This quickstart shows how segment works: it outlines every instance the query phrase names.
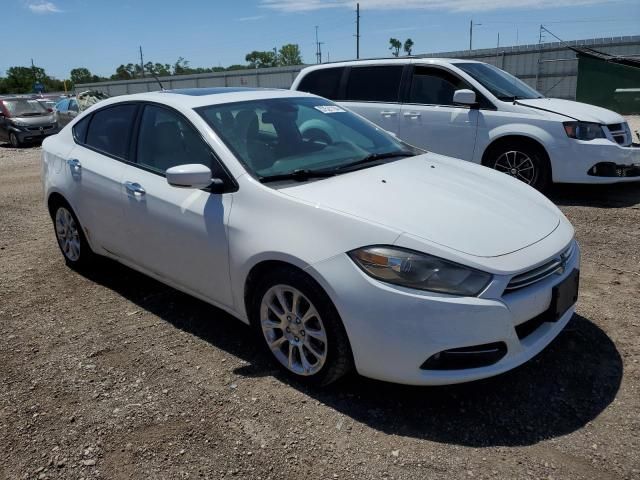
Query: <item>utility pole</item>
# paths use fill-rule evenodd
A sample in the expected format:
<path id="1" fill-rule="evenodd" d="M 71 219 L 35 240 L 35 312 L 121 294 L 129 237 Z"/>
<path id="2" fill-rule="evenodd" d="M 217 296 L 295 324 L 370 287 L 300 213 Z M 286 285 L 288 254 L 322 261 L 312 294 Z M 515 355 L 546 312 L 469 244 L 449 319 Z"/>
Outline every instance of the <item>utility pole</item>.
<path id="1" fill-rule="evenodd" d="M 318 26 L 315 26 L 316 46 L 316 63 L 321 63 L 320 50 L 320 44 L 318 38 Z"/>
<path id="2" fill-rule="evenodd" d="M 319 59 L 319 63 L 322 63 L 322 54 L 321 45 L 325 43 L 323 42 L 319 42 L 318 45 Z"/>
<path id="3" fill-rule="evenodd" d="M 360 10 L 359 3 L 357 3 L 356 8 L 356 59 L 359 59 L 360 53 Z"/>
<path id="4" fill-rule="evenodd" d="M 473 27 L 476 26 L 480 26 L 483 24 L 479 23 L 474 23 L 472 19 L 470 22 L 470 29 L 469 48 L 470 52 L 473 48 L 472 49 L 473 33 Z"/>
<path id="5" fill-rule="evenodd" d="M 140 60 L 141 69 L 141 73 L 143 78 L 145 77 L 144 69 L 144 65 L 142 48 L 143 47 L 139 46 Z"/>

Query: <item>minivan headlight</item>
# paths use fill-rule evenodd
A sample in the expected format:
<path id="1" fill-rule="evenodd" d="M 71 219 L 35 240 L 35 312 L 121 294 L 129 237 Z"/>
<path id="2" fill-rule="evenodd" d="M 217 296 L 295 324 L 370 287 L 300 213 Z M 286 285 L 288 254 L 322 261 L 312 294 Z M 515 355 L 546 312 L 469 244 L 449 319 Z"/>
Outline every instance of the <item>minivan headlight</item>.
<path id="1" fill-rule="evenodd" d="M 571 138 L 587 141 L 599 138 L 606 138 L 601 125 L 597 123 L 574 121 L 570 122 L 564 122 L 563 124 L 566 134 Z"/>
<path id="2" fill-rule="evenodd" d="M 430 255 L 400 248 L 383 246 L 373 246 L 354 250 L 348 253 L 349 257 L 366 273 L 372 277 L 381 281 L 410 288 L 454 295 L 467 296 L 475 296 L 482 292 L 492 278 L 490 274 Z"/>

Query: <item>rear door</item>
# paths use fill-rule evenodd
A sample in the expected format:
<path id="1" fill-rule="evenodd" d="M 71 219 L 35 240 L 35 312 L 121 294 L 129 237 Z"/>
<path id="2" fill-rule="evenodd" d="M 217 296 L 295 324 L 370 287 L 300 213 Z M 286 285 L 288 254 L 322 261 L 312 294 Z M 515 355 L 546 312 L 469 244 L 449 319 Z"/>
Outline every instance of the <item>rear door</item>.
<path id="1" fill-rule="evenodd" d="M 70 177 L 68 193 L 70 202 L 77 214 L 92 245 L 119 256 L 123 254 L 127 242 L 123 221 L 123 202 L 121 192 L 121 181 L 124 164 L 129 158 L 130 138 L 138 108 L 138 104 L 117 104 L 97 111 L 74 125 L 73 133 L 76 144 L 68 156 L 66 162 L 62 167 Z"/>
<path id="2" fill-rule="evenodd" d="M 68 114 L 68 108 L 70 100 L 65 98 L 56 104 L 56 117 L 60 128 L 64 127 L 70 122 L 70 118 Z"/>
<path id="3" fill-rule="evenodd" d="M 475 145 L 478 122 L 478 109 L 465 106 L 454 105 L 453 100 L 454 92 L 459 89 L 473 89 L 466 82 L 446 69 L 436 67 L 415 65 L 412 70 L 405 102 L 402 106 L 399 124 L 399 137 L 413 145 L 437 153 L 466 160 L 472 160 Z"/>
<path id="4" fill-rule="evenodd" d="M 401 110 L 400 97 L 400 88 L 404 67 L 403 65 L 370 65 L 359 67 L 350 67 L 343 98 L 340 103 L 347 108 L 363 116 L 386 130 L 395 134 L 399 133 L 399 119 Z"/>

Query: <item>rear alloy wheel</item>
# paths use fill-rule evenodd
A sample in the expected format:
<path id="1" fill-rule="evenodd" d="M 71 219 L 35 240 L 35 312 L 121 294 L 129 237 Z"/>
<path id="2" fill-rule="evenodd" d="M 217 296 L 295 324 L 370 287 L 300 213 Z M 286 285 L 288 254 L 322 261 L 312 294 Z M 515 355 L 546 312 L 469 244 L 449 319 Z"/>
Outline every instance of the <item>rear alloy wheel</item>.
<path id="1" fill-rule="evenodd" d="M 73 268 L 80 268 L 86 266 L 92 259 L 94 255 L 87 243 L 79 223 L 75 215 L 67 205 L 60 205 L 55 208 L 53 215 L 53 219 L 56 237 L 58 244 L 67 264 Z"/>
<path id="2" fill-rule="evenodd" d="M 353 365 L 352 355 L 347 335 L 338 313 L 333 304 L 322 288 L 310 277 L 304 273 L 293 268 L 277 267 L 256 281 L 250 307 L 251 322 L 267 352 L 288 375 L 301 382 L 319 385 L 326 385 L 332 383 L 349 371 Z"/>
<path id="3" fill-rule="evenodd" d="M 12 147 L 15 148 L 19 148 L 23 145 L 22 144 L 17 136 L 14 132 L 11 132 L 9 136 L 9 140 Z"/>
<path id="4" fill-rule="evenodd" d="M 491 156 L 488 166 L 496 170 L 509 175 L 541 191 L 547 187 L 550 181 L 550 170 L 546 158 L 539 152 L 533 148 L 523 147 L 514 148 L 508 147 L 494 152 Z"/>

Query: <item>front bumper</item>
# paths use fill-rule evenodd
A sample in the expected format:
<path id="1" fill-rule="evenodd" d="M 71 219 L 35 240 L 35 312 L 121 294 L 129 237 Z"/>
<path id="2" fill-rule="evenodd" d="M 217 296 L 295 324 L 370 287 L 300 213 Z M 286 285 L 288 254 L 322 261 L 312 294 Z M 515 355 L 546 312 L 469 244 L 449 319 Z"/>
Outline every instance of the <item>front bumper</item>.
<path id="1" fill-rule="evenodd" d="M 41 141 L 49 136 L 59 133 L 59 129 L 57 125 L 48 125 L 42 127 L 42 131 L 39 127 L 21 127 L 17 128 L 15 127 L 10 130 L 15 133 L 18 138 L 20 142 L 25 143 L 36 142 Z"/>
<path id="2" fill-rule="evenodd" d="M 324 286 L 339 311 L 349 337 L 357 371 L 364 376 L 391 382 L 416 385 L 436 385 L 466 382 L 493 376 L 510 370 L 529 360 L 545 348 L 568 323 L 574 312 L 575 305 L 571 307 L 555 322 L 543 321 L 527 331 L 527 322 L 538 317 L 549 309 L 553 288 L 581 264 L 578 246 L 569 260 L 564 274 L 550 277 L 517 291 L 505 295 L 501 294 L 511 276 L 497 275 L 481 297 L 455 297 L 411 290 L 382 283 L 367 276 L 344 254 L 313 266 L 317 274 L 326 280 Z M 501 343 L 506 346 L 506 353 L 494 364 L 473 368 L 439 369 L 434 370 L 421 368 L 429 358 L 441 351 Z"/>
<path id="3" fill-rule="evenodd" d="M 635 144 L 628 147 L 623 147 L 605 139 L 582 141 L 568 139 L 560 145 L 556 145 L 549 153 L 552 161 L 553 181 L 560 183 L 579 183 L 604 184 L 640 181 L 640 145 Z"/>

